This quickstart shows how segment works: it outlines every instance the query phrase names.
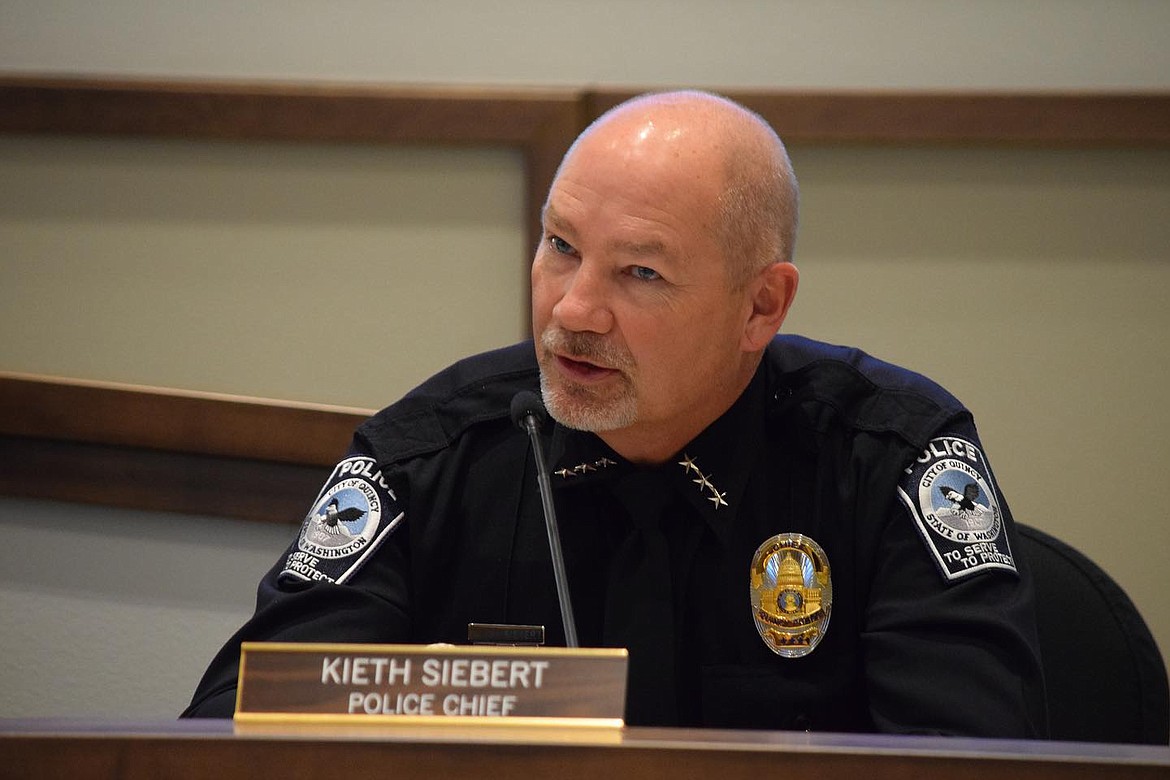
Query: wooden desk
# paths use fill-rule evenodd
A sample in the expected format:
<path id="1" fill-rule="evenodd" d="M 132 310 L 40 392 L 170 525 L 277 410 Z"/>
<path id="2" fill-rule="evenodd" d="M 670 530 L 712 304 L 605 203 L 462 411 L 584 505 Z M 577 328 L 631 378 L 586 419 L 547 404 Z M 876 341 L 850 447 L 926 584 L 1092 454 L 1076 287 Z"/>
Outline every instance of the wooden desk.
<path id="1" fill-rule="evenodd" d="M 1081 778 L 1170 778 L 1170 748 L 1117 745 L 855 735 L 667 729 L 585 730 L 500 728 L 484 730 L 455 726 L 419 727 L 238 727 L 230 721 L 134 722 L 42 720 L 0 720 L 0 778 L 256 778 L 423 778 L 548 778 L 661 779 L 788 778 L 870 780 L 940 777 L 957 780 Z"/>

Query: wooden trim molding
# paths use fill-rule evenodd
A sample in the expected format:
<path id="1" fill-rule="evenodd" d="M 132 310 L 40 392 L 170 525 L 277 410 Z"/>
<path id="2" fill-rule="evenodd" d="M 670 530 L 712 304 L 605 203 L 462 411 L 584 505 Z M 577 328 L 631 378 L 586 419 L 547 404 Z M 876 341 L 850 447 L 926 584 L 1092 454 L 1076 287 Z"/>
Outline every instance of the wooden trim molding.
<path id="1" fill-rule="evenodd" d="M 160 136 L 257 140 L 336 141 L 402 144 L 522 145 L 540 136 L 547 122 L 559 112 L 575 110 L 576 94 L 567 91 L 448 88 L 376 87 L 268 82 L 192 82 L 0 77 L 0 130 L 17 133 L 68 133 Z"/>
<path id="2" fill-rule="evenodd" d="M 545 146 L 556 161 L 583 127 L 601 113 L 642 89 L 525 89 L 387 86 L 315 83 L 169 81 L 0 75 L 0 132 L 123 135 L 250 140 L 513 146 L 538 155 Z M 1163 146 L 1170 144 L 1170 93 L 1081 92 L 777 91 L 731 89 L 724 93 L 764 115 L 786 140 L 796 143 L 876 143 L 880 144 L 1023 143 L 1052 145 Z"/>
<path id="3" fill-rule="evenodd" d="M 188 453 L 203 456 L 252 459 L 303 465 L 331 466 L 348 445 L 354 427 L 372 414 L 372 410 L 278 401 L 223 394 L 184 391 L 116 383 L 73 380 L 0 371 L 0 434 Z"/>
<path id="4" fill-rule="evenodd" d="M 367 410 L 94 382 L 0 372 L 0 494 L 278 522 L 298 522 L 333 464 L 346 450 L 354 428 L 372 412 Z"/>

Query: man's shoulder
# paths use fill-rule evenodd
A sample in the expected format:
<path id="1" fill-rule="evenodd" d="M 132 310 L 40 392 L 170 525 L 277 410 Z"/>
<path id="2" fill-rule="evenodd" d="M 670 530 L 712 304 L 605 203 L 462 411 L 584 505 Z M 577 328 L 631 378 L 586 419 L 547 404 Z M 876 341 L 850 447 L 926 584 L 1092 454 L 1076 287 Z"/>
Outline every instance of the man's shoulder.
<path id="1" fill-rule="evenodd" d="M 857 348 L 830 344 L 799 336 L 786 334 L 777 336 L 767 348 L 766 359 L 775 383 L 796 400 L 819 408 L 857 429 L 894 432 L 916 445 L 924 445 L 942 424 L 968 412 L 959 400 L 935 381 L 921 374 L 875 357 Z"/>
<path id="2" fill-rule="evenodd" d="M 525 342 L 464 358 L 434 375 L 362 424 L 357 431 L 382 462 L 391 462 L 439 450 L 449 445 L 476 424 L 509 420 L 511 399 L 519 390 L 535 389 L 540 381 L 533 343 Z"/>

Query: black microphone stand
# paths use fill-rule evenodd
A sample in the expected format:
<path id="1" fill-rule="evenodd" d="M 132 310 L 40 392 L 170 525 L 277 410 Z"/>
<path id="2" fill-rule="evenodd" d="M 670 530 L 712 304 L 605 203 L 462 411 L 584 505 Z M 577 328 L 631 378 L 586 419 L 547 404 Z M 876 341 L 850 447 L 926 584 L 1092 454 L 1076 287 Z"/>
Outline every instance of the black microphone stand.
<path id="1" fill-rule="evenodd" d="M 545 411 L 539 397 L 532 391 L 522 391 L 513 398 L 511 406 L 512 418 L 520 428 L 527 432 L 533 447 L 537 470 L 537 478 L 550 549 L 558 598 L 566 640 L 566 647 L 579 648 L 571 603 L 552 494 L 550 478 L 539 434 L 539 420 L 543 418 Z"/>

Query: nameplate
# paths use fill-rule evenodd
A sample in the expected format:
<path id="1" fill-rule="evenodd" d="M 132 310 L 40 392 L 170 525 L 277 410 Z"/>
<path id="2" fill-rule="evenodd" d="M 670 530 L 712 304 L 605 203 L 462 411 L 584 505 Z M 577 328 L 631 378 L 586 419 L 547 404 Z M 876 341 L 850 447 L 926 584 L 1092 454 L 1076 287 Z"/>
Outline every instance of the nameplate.
<path id="1" fill-rule="evenodd" d="M 618 727 L 623 725 L 628 655 L 625 649 L 577 649 L 538 647 L 491 647 L 243 642 L 242 646 L 235 716 L 236 721 L 378 722 L 540 725 L 572 725 Z"/>

